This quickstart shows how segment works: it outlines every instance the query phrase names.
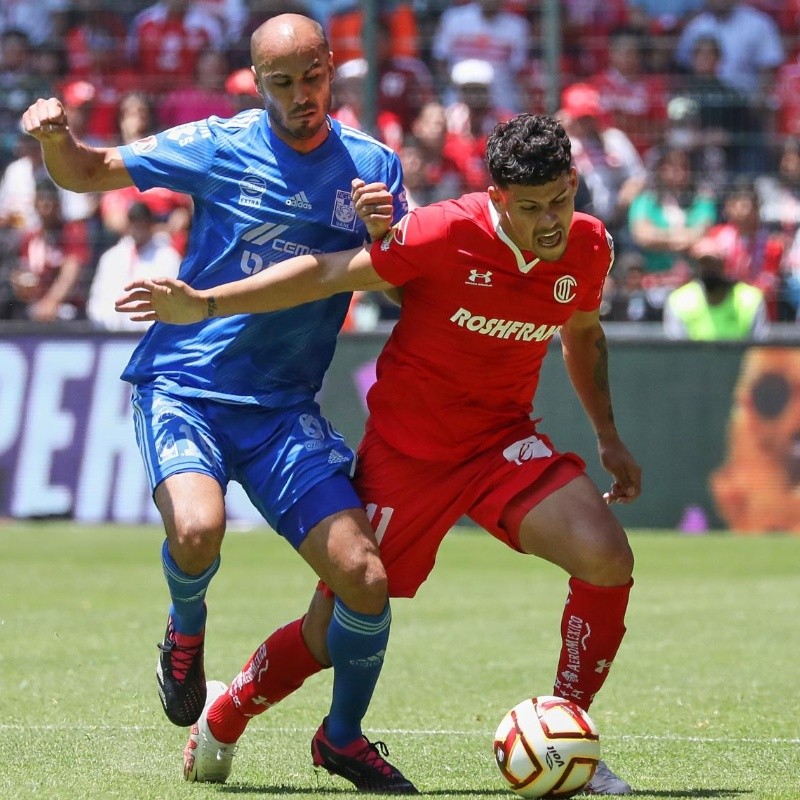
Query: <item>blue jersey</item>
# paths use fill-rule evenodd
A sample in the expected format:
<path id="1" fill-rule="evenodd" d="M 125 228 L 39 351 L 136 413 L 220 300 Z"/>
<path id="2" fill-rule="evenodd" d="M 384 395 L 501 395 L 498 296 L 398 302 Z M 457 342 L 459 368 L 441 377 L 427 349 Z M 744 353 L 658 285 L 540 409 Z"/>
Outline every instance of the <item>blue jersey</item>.
<path id="1" fill-rule="evenodd" d="M 187 252 L 178 277 L 199 290 L 240 279 L 295 255 L 357 248 L 368 239 L 366 228 L 355 213 L 350 188 L 352 178 L 386 183 L 395 198 L 395 220 L 407 211 L 398 155 L 364 133 L 329 119 L 330 132 L 324 143 L 306 155 L 293 150 L 273 133 L 265 110 L 248 110 L 228 120 L 215 117 L 174 128 L 118 148 L 135 185 L 142 191 L 158 186 L 192 195 L 194 214 Z M 278 408 L 305 402 L 315 397 L 333 355 L 336 339 L 349 306 L 351 294 L 343 294 L 277 312 L 212 319 L 185 326 L 154 323 L 137 347 L 121 377 L 134 384 L 152 383 L 170 393 Z"/>

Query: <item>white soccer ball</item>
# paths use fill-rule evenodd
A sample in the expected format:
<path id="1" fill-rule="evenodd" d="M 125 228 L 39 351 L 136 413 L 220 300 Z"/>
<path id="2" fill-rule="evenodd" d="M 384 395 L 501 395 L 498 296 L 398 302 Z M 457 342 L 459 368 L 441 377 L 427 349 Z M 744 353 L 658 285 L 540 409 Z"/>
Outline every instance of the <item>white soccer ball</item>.
<path id="1" fill-rule="evenodd" d="M 555 696 L 541 696 L 524 700 L 512 708 L 504 717 L 495 733 L 494 752 L 499 769 L 513 791 L 524 798 L 566 797 L 578 792 L 592 779 L 600 757 L 600 745 L 598 729 L 587 713 L 574 703 Z"/>

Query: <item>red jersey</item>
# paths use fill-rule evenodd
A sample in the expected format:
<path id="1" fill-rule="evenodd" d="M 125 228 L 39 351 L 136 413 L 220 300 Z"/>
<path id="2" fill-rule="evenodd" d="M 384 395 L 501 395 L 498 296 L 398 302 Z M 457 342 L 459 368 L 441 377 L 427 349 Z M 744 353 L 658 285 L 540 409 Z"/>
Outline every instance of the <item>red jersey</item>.
<path id="1" fill-rule="evenodd" d="M 388 235 L 370 248 L 374 268 L 385 281 L 403 287 L 402 313 L 377 362 L 377 380 L 366 398 L 373 426 L 386 442 L 408 456 L 432 460 L 459 460 L 485 449 L 504 437 L 509 427 L 530 418 L 541 366 L 551 339 L 576 311 L 593 311 L 599 307 L 603 283 L 613 260 L 613 245 L 601 221 L 576 212 L 571 226 L 567 248 L 561 260 L 546 263 L 521 250 L 499 229 L 497 214 L 485 193 L 476 193 L 411 211 Z"/>

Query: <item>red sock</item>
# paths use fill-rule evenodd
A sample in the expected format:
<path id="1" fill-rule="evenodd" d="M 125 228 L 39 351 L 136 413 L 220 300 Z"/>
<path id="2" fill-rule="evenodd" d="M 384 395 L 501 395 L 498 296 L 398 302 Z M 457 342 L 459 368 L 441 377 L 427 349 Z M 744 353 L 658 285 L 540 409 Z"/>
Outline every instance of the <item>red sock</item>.
<path id="1" fill-rule="evenodd" d="M 569 593 L 561 623 L 562 646 L 553 693 L 572 701 L 587 711 L 596 694 L 603 685 L 625 632 L 624 619 L 629 594 L 633 581 L 624 586 L 608 587 L 595 586 L 573 577 L 569 583 Z"/>
<path id="2" fill-rule="evenodd" d="M 210 707 L 208 714 L 209 729 L 217 740 L 224 743 L 233 743 L 239 739 L 251 718 L 265 711 L 301 686 L 306 679 L 324 668 L 310 652 L 302 636 L 301 629 L 304 617 L 288 624 L 272 633 L 258 648 L 224 694 Z"/>

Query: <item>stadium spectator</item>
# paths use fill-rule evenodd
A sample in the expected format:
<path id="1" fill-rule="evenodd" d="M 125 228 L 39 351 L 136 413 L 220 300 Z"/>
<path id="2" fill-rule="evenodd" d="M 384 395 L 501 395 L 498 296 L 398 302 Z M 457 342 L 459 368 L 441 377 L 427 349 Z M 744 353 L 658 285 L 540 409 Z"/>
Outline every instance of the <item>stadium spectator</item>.
<path id="1" fill-rule="evenodd" d="M 493 103 L 498 107 L 509 107 L 513 111 L 519 110 L 521 101 L 518 90 L 518 80 L 524 69 L 531 41 L 529 25 L 524 18 L 502 10 L 502 0 L 477 0 L 462 6 L 455 6 L 445 11 L 440 18 L 433 43 L 432 52 L 435 61 L 437 79 L 441 89 L 447 89 L 453 65 L 467 59 L 479 59 L 489 62 L 495 70 L 495 78 L 492 88 Z M 446 93 L 442 97 L 447 105 L 454 100 L 454 92 Z"/>
<path id="2" fill-rule="evenodd" d="M 445 109 L 448 133 L 450 137 L 448 152 L 456 162 L 464 177 L 466 190 L 483 191 L 489 185 L 489 175 L 485 164 L 486 142 L 497 123 L 508 119 L 514 114 L 509 109 L 498 107 L 493 102 L 491 90 L 494 79 L 494 68 L 489 62 L 476 59 L 470 59 L 455 63 L 451 72 L 451 82 L 458 92 L 457 99 Z"/>
<path id="3" fill-rule="evenodd" d="M 185 254 L 192 217 L 192 202 L 189 196 L 164 187 L 153 187 L 143 192 L 133 185 L 102 192 L 99 203 L 100 217 L 106 236 L 116 240 L 128 231 L 128 212 L 134 203 L 143 203 L 149 207 L 158 222 L 158 230 L 169 235 L 172 245 L 181 255 Z M 118 133 L 119 143 L 129 145 L 136 141 L 155 134 L 157 126 L 153 106 L 144 94 L 135 92 L 124 96 L 120 103 L 118 113 Z"/>
<path id="4" fill-rule="evenodd" d="M 337 69 L 333 84 L 334 98 L 334 109 L 331 115 L 346 125 L 363 130 L 363 105 L 365 94 L 364 82 L 367 72 L 367 62 L 362 58 L 346 61 Z M 375 136 L 395 151 L 399 150 L 403 137 L 403 129 L 399 117 L 388 109 L 379 109 L 377 114 Z"/>
<path id="5" fill-rule="evenodd" d="M 778 133 L 788 136 L 800 136 L 800 47 L 794 56 L 780 67 L 775 78 L 773 89 L 773 100 L 776 110 L 776 120 Z"/>
<path id="6" fill-rule="evenodd" d="M 52 91 L 50 83 L 38 76 L 35 64 L 35 55 L 31 48 L 29 39 L 23 30 L 16 29 L 6 29 L 0 35 L 0 173 L 16 156 L 15 147 L 19 137 L 19 116 L 32 101 L 43 93 L 49 95 Z"/>
<path id="7" fill-rule="evenodd" d="M 696 40 L 702 36 L 715 38 L 720 42 L 721 57 L 718 74 L 723 83 L 745 95 L 751 103 L 757 103 L 768 97 L 775 71 L 784 62 L 785 54 L 779 31 L 773 19 L 750 5 L 736 0 L 706 0 L 705 9 L 687 24 L 681 35 L 677 45 L 676 56 L 677 63 L 684 69 L 691 69 L 693 51 Z"/>
<path id="8" fill-rule="evenodd" d="M 762 153 L 763 124 L 744 94 L 724 83 L 718 76 L 721 52 L 719 41 L 712 36 L 700 36 L 695 40 L 692 51 L 690 72 L 682 76 L 668 107 L 668 114 L 676 121 L 680 117 L 687 140 L 681 144 L 691 148 L 693 155 L 693 168 L 700 174 L 717 176 L 712 179 L 716 184 L 729 181 L 736 173 L 757 173 L 764 161 Z"/>
<path id="9" fill-rule="evenodd" d="M 633 559 L 624 531 L 606 504 L 633 501 L 641 491 L 641 471 L 615 429 L 608 379 L 606 343 L 598 314 L 601 288 L 612 261 L 612 244 L 601 221 L 573 213 L 578 178 L 570 160 L 569 139 L 554 119 L 522 114 L 498 126 L 489 141 L 487 155 L 493 183 L 489 190 L 413 211 L 378 244 L 338 253 L 303 256 L 245 279 L 199 292 L 182 283 L 142 284 L 130 297 L 133 311 L 143 301 L 145 317 L 187 323 L 208 317 L 208 296 L 215 298 L 215 315 L 283 308 L 353 288 L 403 287 L 402 314 L 378 360 L 377 380 L 368 397 L 370 416 L 360 448 L 356 483 L 366 507 L 381 510 L 378 537 L 392 595 L 413 597 L 432 571 L 440 543 L 456 521 L 467 514 L 511 549 L 547 559 L 571 575 L 562 621 L 562 646 L 553 692 L 587 709 L 604 683 L 623 636 Z M 568 374 L 598 439 L 601 461 L 614 480 L 606 501 L 584 473 L 585 463 L 573 453 L 559 453 L 530 417 L 542 362 L 558 329 Z M 231 743 L 240 737 L 251 717 L 264 712 L 275 665 L 267 639 L 208 713 L 209 734 Z M 601 763 L 586 792 L 592 794 L 631 794 L 631 787 Z M 203 742 L 206 759 L 214 756 L 219 748 L 211 741 Z M 266 656 L 270 658 L 269 670 L 258 669 Z M 512 322 L 518 320 L 547 320 L 547 324 Z M 561 293 L 565 270 L 572 279 Z M 580 640 L 581 658 L 573 655 Z"/>
<path id="10" fill-rule="evenodd" d="M 566 87 L 562 94 L 562 106 L 559 115 L 570 136 L 575 165 L 591 197 L 591 213 L 602 219 L 622 251 L 631 245 L 627 224 L 629 207 L 635 196 L 644 188 L 647 178 L 647 170 L 635 146 L 623 131 L 610 126 L 601 106 L 597 90 L 589 84 L 577 83 Z"/>
<path id="11" fill-rule="evenodd" d="M 781 300 L 786 312 L 784 317 L 788 320 L 800 321 L 800 229 L 798 229 L 794 239 L 786 253 L 781 267 L 782 277 Z"/>
<path id="12" fill-rule="evenodd" d="M 197 60 L 195 78 L 191 86 L 178 88 L 165 94 L 158 104 L 158 117 L 161 127 L 171 127 L 216 115 L 224 118 L 233 116 L 237 109 L 224 88 L 229 72 L 225 53 L 211 50 L 200 54 Z"/>
<path id="13" fill-rule="evenodd" d="M 15 297 L 10 315 L 12 319 L 28 319 L 40 322 L 53 322 L 57 320 L 71 320 L 84 316 L 85 296 L 80 292 L 82 275 L 89 265 L 90 251 L 87 226 L 81 221 L 66 222 L 61 215 L 59 191 L 49 179 L 41 179 L 36 184 L 34 204 L 38 225 L 21 238 L 18 266 L 11 278 Z"/>
<path id="14" fill-rule="evenodd" d="M 37 46 L 48 40 L 58 39 L 64 31 L 67 14 L 71 4 L 71 0 L 5 0 L 0 5 L 0 34 L 8 30 L 21 31 L 25 33 L 30 44 Z"/>
<path id="15" fill-rule="evenodd" d="M 401 0 L 383 0 L 379 14 L 382 26 L 381 37 L 388 46 L 387 56 L 417 58 L 419 53 L 419 35 L 412 3 Z M 326 25 L 331 47 L 341 62 L 365 57 L 362 45 L 363 13 L 359 0 L 340 0 L 333 4 L 327 16 Z"/>
<path id="16" fill-rule="evenodd" d="M 36 184 L 49 176 L 43 162 L 40 148 L 28 136 L 19 136 L 19 142 L 16 149 L 20 156 L 7 166 L 0 181 L 0 226 L 7 225 L 28 232 L 38 227 L 39 221 L 35 206 Z M 83 218 L 81 214 L 74 216 L 67 216 L 67 209 L 86 210 L 87 198 L 78 193 L 59 188 L 60 208 L 62 217 L 69 222 Z"/>
<path id="17" fill-rule="evenodd" d="M 402 147 L 398 154 L 400 158 L 403 170 L 407 204 L 410 210 L 437 201 L 432 199 L 437 187 L 426 178 L 426 166 L 422 149 L 413 137 L 405 137 Z"/>
<path id="18" fill-rule="evenodd" d="M 74 80 L 83 78 L 91 80 L 101 71 L 116 72 L 125 66 L 124 59 L 120 59 L 120 55 L 123 51 L 127 34 L 127 28 L 124 17 L 102 0 L 72 0 L 67 30 L 64 38 L 70 78 Z M 101 58 L 99 64 L 96 50 L 104 54 L 112 52 L 114 57 Z"/>
<path id="19" fill-rule="evenodd" d="M 714 243 L 701 241 L 696 247 L 696 278 L 673 291 L 667 299 L 664 309 L 664 332 L 668 338 L 704 341 L 754 339 L 763 340 L 767 336 L 769 328 L 764 294 L 759 288 L 725 275 L 725 260 Z"/>
<path id="20" fill-rule="evenodd" d="M 137 65 L 147 90 L 157 93 L 164 91 L 165 87 L 174 88 L 187 85 L 193 79 L 198 58 L 203 51 L 210 49 L 220 49 L 224 47 L 224 36 L 218 20 L 212 15 L 198 6 L 196 0 L 161 0 L 138 14 L 132 22 L 127 43 L 128 57 Z"/>
<path id="21" fill-rule="evenodd" d="M 224 492 L 230 480 L 238 480 L 273 529 L 281 533 L 334 592 L 335 599 L 316 594 L 306 618 L 277 633 L 293 668 L 312 674 L 334 663 L 332 707 L 312 740 L 314 764 L 348 779 L 362 789 L 412 792 L 414 788 L 363 735 L 360 727 L 382 667 L 391 618 L 385 575 L 369 520 L 349 480 L 354 456 L 320 412 L 315 401 L 350 301 L 347 292 L 327 301 L 276 315 L 258 314 L 183 330 L 159 324 L 149 328 L 122 375 L 133 384 L 138 436 L 155 501 L 166 526 L 162 563 L 172 601 L 156 671 L 161 701 L 168 718 L 177 726 L 195 725 L 208 697 L 203 665 L 207 588 L 218 568 L 225 527 Z M 321 27 L 306 17 L 286 15 L 272 18 L 254 33 L 251 52 L 266 110 L 245 112 L 233 126 L 211 119 L 113 149 L 87 148 L 72 137 L 60 102 L 40 98 L 23 116 L 24 129 L 39 140 L 53 178 L 76 189 L 166 186 L 193 195 L 197 220 L 180 276 L 204 285 L 212 274 L 236 279 L 296 252 L 360 245 L 404 211 L 400 160 L 388 148 L 329 119 L 333 57 Z M 196 780 L 198 766 L 188 744 L 184 778 Z M 216 752 L 202 770 L 216 766 Z"/>
<path id="22" fill-rule="evenodd" d="M 99 141 L 111 142 L 117 133 L 117 116 L 120 100 L 127 93 L 141 88 L 144 83 L 135 65 L 131 65 L 124 56 L 125 30 L 120 31 L 118 20 L 92 7 L 96 0 L 87 0 L 89 6 L 84 9 L 75 27 L 71 27 L 67 35 L 69 72 L 60 85 L 64 86 L 82 81 L 90 83 L 95 91 L 88 123 L 88 131 L 93 138 Z"/>
<path id="23" fill-rule="evenodd" d="M 602 107 L 608 116 L 609 124 L 625 132 L 643 156 L 658 140 L 665 120 L 668 88 L 667 76 L 645 73 L 643 57 L 649 38 L 645 38 L 633 28 L 627 27 L 614 30 L 610 38 L 609 63 L 608 68 L 594 75 L 589 82 L 597 89 Z"/>
<path id="24" fill-rule="evenodd" d="M 791 243 L 800 225 L 800 138 L 788 137 L 784 141 L 779 154 L 777 168 L 755 179 L 755 187 L 758 194 L 761 219 L 768 227 L 783 234 L 787 241 L 787 245 Z"/>
<path id="25" fill-rule="evenodd" d="M 715 199 L 709 191 L 695 186 L 688 154 L 683 149 L 666 147 L 659 152 L 651 175 L 650 186 L 641 192 L 632 202 L 629 213 L 629 226 L 633 243 L 643 251 L 645 272 L 663 281 L 665 289 L 685 281 L 685 268 L 681 267 L 681 262 L 685 263 L 692 248 L 717 220 L 717 208 Z"/>
<path id="26" fill-rule="evenodd" d="M 465 153 L 469 153 L 469 143 L 461 140 L 457 135 L 448 132 L 445 110 L 439 101 L 431 101 L 424 106 L 414 123 L 412 129 L 412 137 L 424 166 L 425 183 L 433 189 L 430 196 L 440 200 L 455 197 L 465 190 L 466 176 L 461 159 Z M 422 188 L 418 184 L 418 192 Z"/>
<path id="27" fill-rule="evenodd" d="M 254 76 L 250 68 L 243 68 L 234 71 L 227 77 L 224 88 L 234 105 L 236 113 L 252 108 L 261 108 L 263 104 L 256 85 Z"/>
<path id="28" fill-rule="evenodd" d="M 562 0 L 562 10 L 564 52 L 572 65 L 575 75 L 589 76 L 602 70 L 608 65 L 608 53 L 609 37 L 612 31 L 626 24 L 628 17 L 627 0 Z"/>
<path id="29" fill-rule="evenodd" d="M 247 18 L 248 10 L 245 0 L 195 0 L 198 9 L 214 17 L 220 26 L 226 48 L 239 41 Z"/>
<path id="30" fill-rule="evenodd" d="M 115 312 L 113 303 L 123 292 L 125 285 L 136 279 L 162 276 L 177 277 L 181 260 L 180 254 L 173 248 L 167 236 L 158 232 L 156 217 L 146 204 L 136 201 L 130 207 L 127 214 L 128 226 L 126 234 L 114 245 L 101 255 L 90 286 L 86 308 L 87 318 L 98 328 L 111 331 L 128 331 L 143 332 L 142 326 Z"/>
<path id="31" fill-rule="evenodd" d="M 377 44 L 376 67 L 378 74 L 378 95 L 377 102 L 379 111 L 390 111 L 398 116 L 404 134 L 410 133 L 413 121 L 427 102 L 435 99 L 434 79 L 429 67 L 417 57 L 409 54 L 399 54 L 393 51 L 391 45 L 393 40 L 385 36 L 379 36 Z M 389 26 L 392 22 L 381 16 L 382 24 Z"/>
<path id="32" fill-rule="evenodd" d="M 628 251 L 615 259 L 615 264 L 604 285 L 604 298 L 607 305 L 602 319 L 615 322 L 661 322 L 663 314 L 663 297 L 659 286 L 654 292 L 646 286 L 646 274 L 643 256 L 637 251 Z"/>
<path id="33" fill-rule="evenodd" d="M 714 253 L 723 259 L 725 277 L 735 281 L 742 281 L 757 287 L 763 291 L 770 321 L 778 321 L 786 312 L 780 305 L 781 285 L 781 266 L 784 255 L 785 243 L 782 235 L 771 230 L 761 217 L 758 195 L 750 181 L 742 180 L 726 196 L 723 206 L 723 222 L 712 227 L 701 241 L 705 249 L 713 249 Z"/>
<path id="34" fill-rule="evenodd" d="M 655 32 L 682 28 L 691 17 L 703 9 L 705 0 L 627 0 L 629 24 L 641 30 Z"/>

